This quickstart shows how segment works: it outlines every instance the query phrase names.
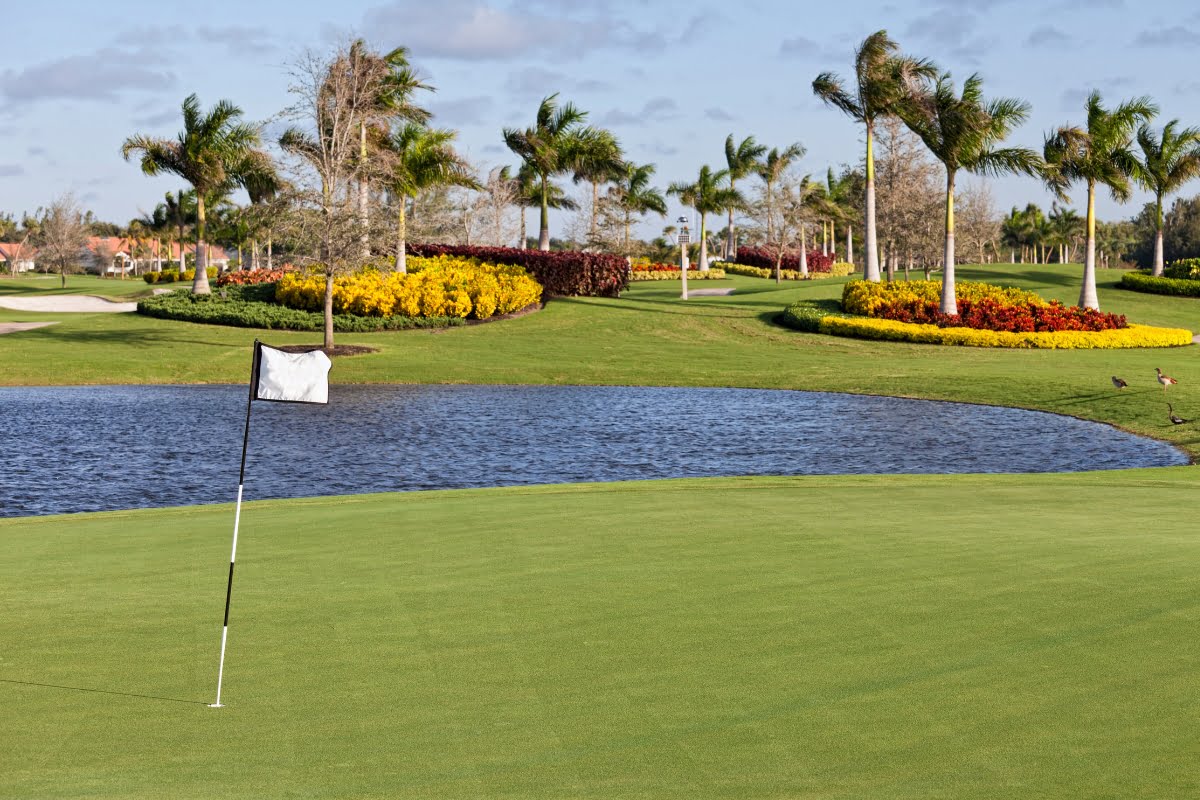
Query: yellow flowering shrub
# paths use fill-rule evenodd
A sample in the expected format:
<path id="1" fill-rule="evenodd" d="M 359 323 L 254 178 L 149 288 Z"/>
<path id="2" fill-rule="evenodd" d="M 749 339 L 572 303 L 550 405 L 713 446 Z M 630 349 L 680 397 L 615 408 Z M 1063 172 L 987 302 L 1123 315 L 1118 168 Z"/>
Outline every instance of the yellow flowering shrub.
<path id="1" fill-rule="evenodd" d="M 400 273 L 367 268 L 353 274 L 334 278 L 333 303 L 335 313 L 364 316 L 451 317 L 483 319 L 519 310 L 540 301 L 543 288 L 521 267 L 483 263 L 475 259 L 450 256 L 423 258 L 410 256 L 406 259 L 408 272 Z M 285 274 L 276 285 L 276 299 L 281 305 L 318 312 L 323 306 L 325 280 L 323 275 L 294 273 Z"/>
<path id="2" fill-rule="evenodd" d="M 979 347 L 1063 349 L 1107 349 L 1186 346 L 1192 343 L 1192 332 L 1184 329 L 1166 328 L 1129 324 L 1126 328 L 1097 331 L 1011 332 L 955 327 L 942 328 L 934 325 L 908 323 L 864 317 L 848 317 L 826 316 L 819 321 L 819 332 L 826 334 L 880 340 Z"/>
<path id="3" fill-rule="evenodd" d="M 914 305 L 920 302 L 940 303 L 942 284 L 937 281 L 897 281 L 889 283 L 878 283 L 861 280 L 847 282 L 843 288 L 842 306 L 846 313 L 873 317 L 882 306 L 895 304 Z M 967 281 L 957 281 L 955 294 L 958 300 L 976 303 L 982 300 L 994 300 L 1004 305 L 1048 305 L 1047 301 L 1035 293 L 1021 289 Z"/>

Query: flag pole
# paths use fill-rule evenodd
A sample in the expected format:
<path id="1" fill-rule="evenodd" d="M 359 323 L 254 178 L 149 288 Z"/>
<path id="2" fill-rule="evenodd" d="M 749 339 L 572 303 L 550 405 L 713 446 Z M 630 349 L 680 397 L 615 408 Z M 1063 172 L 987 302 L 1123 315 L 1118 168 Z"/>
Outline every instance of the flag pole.
<path id="1" fill-rule="evenodd" d="M 226 651 L 230 606 L 241 509 L 252 404 L 254 400 L 260 353 L 260 341 L 255 339 L 251 377 L 246 411 L 243 446 L 239 477 L 228 579 L 221 642 L 216 699 L 213 704 L 209 704 L 209 708 L 222 708 L 221 696 L 223 677 L 223 669 Z"/>

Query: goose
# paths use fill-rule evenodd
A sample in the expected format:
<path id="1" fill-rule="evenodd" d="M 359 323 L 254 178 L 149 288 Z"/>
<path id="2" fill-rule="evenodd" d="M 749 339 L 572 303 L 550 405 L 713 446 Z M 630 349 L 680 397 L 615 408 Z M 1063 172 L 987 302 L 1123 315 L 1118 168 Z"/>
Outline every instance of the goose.
<path id="1" fill-rule="evenodd" d="M 1175 425 L 1180 425 L 1186 423 L 1188 420 L 1181 418 L 1174 414 L 1172 406 L 1168 402 L 1168 412 L 1169 410 L 1168 418 L 1171 423 Z"/>
<path id="2" fill-rule="evenodd" d="M 1160 368 L 1156 368 L 1157 380 L 1163 387 L 1164 393 L 1170 384 L 1171 385 L 1177 384 L 1177 380 L 1163 373 Z"/>
<path id="3" fill-rule="evenodd" d="M 1116 376 L 1112 376 L 1111 380 L 1113 384 L 1116 389 L 1122 389 L 1127 387 L 1128 383 L 1124 380 Z"/>

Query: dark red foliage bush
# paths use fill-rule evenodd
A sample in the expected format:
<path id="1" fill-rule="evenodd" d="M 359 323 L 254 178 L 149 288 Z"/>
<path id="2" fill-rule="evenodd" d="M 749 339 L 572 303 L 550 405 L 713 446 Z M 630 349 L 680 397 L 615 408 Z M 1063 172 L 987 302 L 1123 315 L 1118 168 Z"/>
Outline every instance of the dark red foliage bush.
<path id="1" fill-rule="evenodd" d="M 766 269 L 774 269 L 776 264 L 776 253 L 766 248 L 739 247 L 737 252 L 736 263 Z M 834 261 L 832 256 L 822 254 L 816 250 L 807 252 L 806 262 L 808 270 L 812 272 L 829 272 Z M 798 251 L 789 251 L 784 254 L 781 265 L 781 269 L 800 271 L 800 260 Z"/>
<path id="2" fill-rule="evenodd" d="M 1065 306 L 1055 300 L 1045 305 L 1028 304 L 1007 305 L 988 298 L 976 301 L 958 300 L 958 315 L 941 314 L 938 302 L 928 300 L 911 303 L 894 302 L 879 307 L 872 316 L 908 323 L 931 324 L 941 327 L 965 327 L 984 330 L 1015 332 L 1100 331 L 1128 327 L 1125 316 L 1074 306 Z"/>
<path id="3" fill-rule="evenodd" d="M 520 266 L 527 270 L 542 286 L 546 295 L 616 297 L 628 286 L 629 268 L 626 259 L 618 255 L 562 251 L 545 251 L 510 248 L 465 246 L 430 244 L 408 244 L 407 249 L 412 255 L 427 257 L 446 255 L 477 258 L 487 262 Z"/>

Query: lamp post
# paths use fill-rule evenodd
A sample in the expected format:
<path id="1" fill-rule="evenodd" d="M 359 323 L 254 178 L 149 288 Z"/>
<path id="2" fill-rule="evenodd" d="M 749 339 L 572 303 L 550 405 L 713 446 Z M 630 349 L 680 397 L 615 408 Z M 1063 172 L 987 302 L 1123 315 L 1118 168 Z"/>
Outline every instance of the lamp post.
<path id="1" fill-rule="evenodd" d="M 678 220 L 681 227 L 678 239 L 681 247 L 681 255 L 680 259 L 681 267 L 681 276 L 682 286 L 681 299 L 688 300 L 687 273 L 689 267 L 688 248 L 690 241 L 690 234 L 687 225 L 687 218 L 681 216 Z"/>

